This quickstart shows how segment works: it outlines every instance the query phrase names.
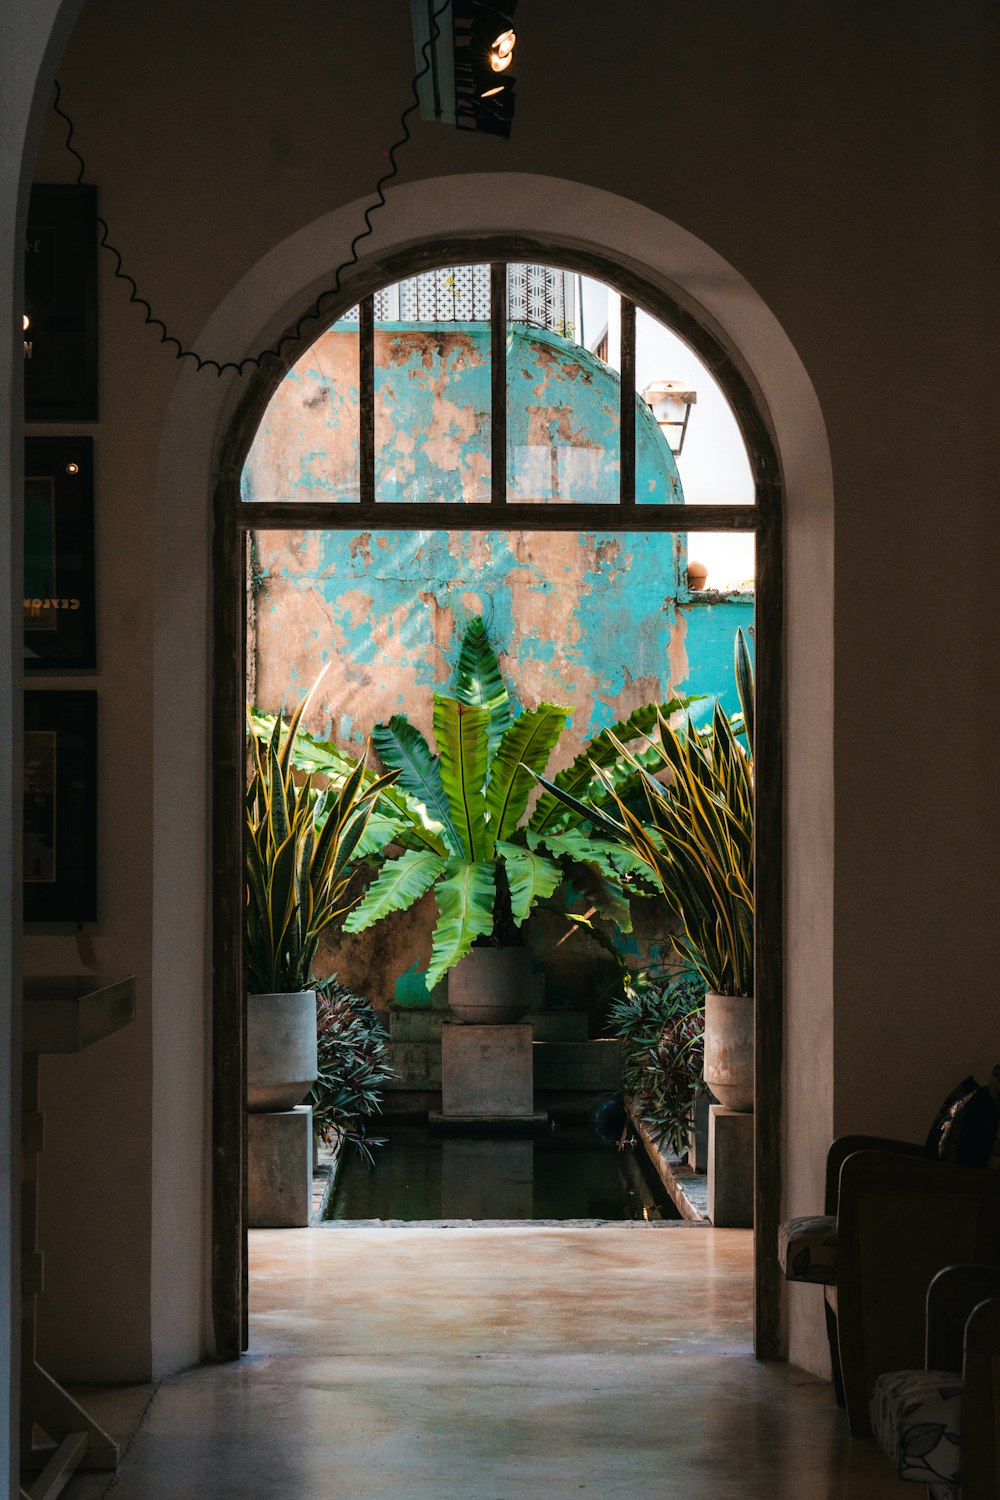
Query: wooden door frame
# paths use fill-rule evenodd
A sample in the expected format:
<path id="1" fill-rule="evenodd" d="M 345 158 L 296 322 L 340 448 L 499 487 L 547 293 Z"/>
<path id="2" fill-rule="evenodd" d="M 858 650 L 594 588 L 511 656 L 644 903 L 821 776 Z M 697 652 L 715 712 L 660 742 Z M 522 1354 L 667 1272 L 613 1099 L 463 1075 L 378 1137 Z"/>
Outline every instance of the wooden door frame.
<path id="1" fill-rule="evenodd" d="M 513 235 L 448 237 L 359 264 L 338 299 L 331 300 L 321 322 L 251 377 L 221 446 L 213 498 L 212 587 L 212 881 L 213 899 L 212 1306 L 217 1358 L 236 1358 L 247 1345 L 245 1018 L 242 945 L 243 905 L 244 742 L 246 537 L 251 529 L 499 529 L 547 531 L 591 528 L 647 531 L 752 530 L 756 539 L 755 658 L 758 703 L 755 730 L 755 1134 L 754 1347 L 758 1358 L 781 1358 L 781 1285 L 775 1252 L 782 1187 L 783 933 L 784 804 L 783 484 L 777 444 L 762 397 L 750 376 L 711 319 L 636 266 L 608 259 L 573 241 Z M 750 457 L 757 496 L 755 506 L 703 505 L 622 507 L 504 504 L 495 482 L 490 505 L 293 502 L 244 503 L 239 492 L 242 467 L 271 396 L 286 372 L 339 312 L 391 282 L 439 267 L 487 261 L 554 265 L 605 282 L 657 318 L 690 344 L 726 393 Z"/>

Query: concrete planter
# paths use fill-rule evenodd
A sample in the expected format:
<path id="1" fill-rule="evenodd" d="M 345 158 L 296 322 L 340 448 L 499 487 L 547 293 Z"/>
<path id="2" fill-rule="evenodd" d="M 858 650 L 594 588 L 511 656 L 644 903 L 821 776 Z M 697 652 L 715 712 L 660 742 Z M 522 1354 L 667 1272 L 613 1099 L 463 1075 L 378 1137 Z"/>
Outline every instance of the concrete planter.
<path id="1" fill-rule="evenodd" d="M 720 995 L 706 991 L 704 1073 L 706 1082 L 720 1104 L 734 1111 L 753 1112 L 754 1103 L 754 997 Z"/>
<path id="2" fill-rule="evenodd" d="M 317 1078 L 318 1069 L 316 1009 L 316 991 L 310 990 L 296 993 L 252 995 L 247 996 L 247 1107 L 250 1112 L 291 1110 L 302 1103 Z"/>
<path id="3" fill-rule="evenodd" d="M 535 997 L 530 950 L 526 947 L 494 948 L 476 947 L 448 973 L 448 1001 L 452 1012 L 467 1024 L 496 1025 L 518 1022 L 531 1008 Z"/>

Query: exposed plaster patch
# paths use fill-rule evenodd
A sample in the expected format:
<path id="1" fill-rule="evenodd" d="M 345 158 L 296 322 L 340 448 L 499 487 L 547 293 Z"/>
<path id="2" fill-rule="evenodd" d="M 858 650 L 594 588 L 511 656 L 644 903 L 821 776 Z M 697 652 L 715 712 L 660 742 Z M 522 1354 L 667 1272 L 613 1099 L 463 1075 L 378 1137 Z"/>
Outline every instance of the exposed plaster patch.
<path id="1" fill-rule="evenodd" d="M 677 608 L 675 601 L 669 600 L 664 603 L 663 610 L 670 623 L 668 639 L 668 655 L 670 680 L 677 692 L 686 683 L 689 673 L 689 667 L 686 646 L 688 623 L 686 614 Z"/>

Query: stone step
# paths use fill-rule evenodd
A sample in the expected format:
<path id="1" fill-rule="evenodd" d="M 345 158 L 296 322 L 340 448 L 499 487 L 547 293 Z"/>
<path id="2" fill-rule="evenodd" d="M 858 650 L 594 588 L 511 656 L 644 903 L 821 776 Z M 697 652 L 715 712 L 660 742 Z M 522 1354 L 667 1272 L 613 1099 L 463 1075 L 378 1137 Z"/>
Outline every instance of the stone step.
<path id="1" fill-rule="evenodd" d="M 392 1039 L 389 1045 L 389 1059 L 394 1075 L 385 1085 L 386 1091 L 429 1090 L 441 1090 L 441 1052 L 440 1041 L 399 1041 Z"/>
<path id="2" fill-rule="evenodd" d="M 534 1081 L 536 1089 L 573 1090 L 603 1092 L 615 1092 L 621 1088 L 621 1043 L 616 1039 L 599 1039 L 583 1042 L 534 1042 Z"/>
<path id="3" fill-rule="evenodd" d="M 389 1033 L 393 1043 L 439 1042 L 442 1028 L 446 1024 L 459 1024 L 450 1012 L 421 1008 L 389 1006 Z M 584 1010 L 543 1010 L 529 1013 L 524 1019 L 532 1025 L 534 1040 L 548 1042 L 585 1042 L 588 1038 L 589 1016 Z"/>
<path id="4" fill-rule="evenodd" d="M 535 1089 L 589 1092 L 617 1092 L 621 1085 L 621 1045 L 616 1039 L 590 1041 L 535 1041 L 533 1045 L 533 1073 Z M 433 1090 L 441 1087 L 441 1041 L 399 1041 L 394 1038 L 390 1044 L 390 1060 L 396 1076 L 386 1085 L 386 1091 Z"/>

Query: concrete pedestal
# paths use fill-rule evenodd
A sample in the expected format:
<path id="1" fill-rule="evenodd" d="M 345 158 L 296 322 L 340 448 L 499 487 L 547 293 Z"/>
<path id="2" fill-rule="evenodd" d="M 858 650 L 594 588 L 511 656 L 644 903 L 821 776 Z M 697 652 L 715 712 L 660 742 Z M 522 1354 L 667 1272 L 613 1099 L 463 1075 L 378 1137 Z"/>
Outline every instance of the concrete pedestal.
<path id="1" fill-rule="evenodd" d="M 457 1024 L 443 1026 L 441 1038 L 442 1075 L 442 1117 L 465 1116 L 479 1119 L 529 1117 L 533 1114 L 533 1034 L 530 1024 L 513 1024 L 494 1026 Z"/>
<path id="2" fill-rule="evenodd" d="M 716 1227 L 750 1228 L 753 1223 L 754 1142 L 754 1115 L 750 1112 L 738 1112 L 719 1105 L 711 1105 L 709 1112 L 708 1141 L 708 1217 Z"/>
<path id="3" fill-rule="evenodd" d="M 307 1227 L 310 1221 L 313 1166 L 312 1107 L 301 1105 L 287 1111 L 248 1113 L 248 1223 L 250 1227 Z"/>

